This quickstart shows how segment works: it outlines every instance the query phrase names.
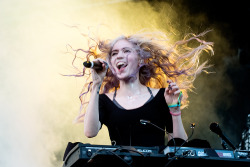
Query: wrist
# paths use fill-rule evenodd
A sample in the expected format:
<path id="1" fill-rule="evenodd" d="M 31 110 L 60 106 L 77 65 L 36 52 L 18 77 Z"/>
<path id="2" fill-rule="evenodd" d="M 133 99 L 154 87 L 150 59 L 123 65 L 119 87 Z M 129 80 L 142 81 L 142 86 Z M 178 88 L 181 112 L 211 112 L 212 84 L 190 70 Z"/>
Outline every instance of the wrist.
<path id="1" fill-rule="evenodd" d="M 169 111 L 172 116 L 180 116 L 181 114 L 180 107 L 173 107 L 175 108 L 170 108 L 170 110 Z"/>
<path id="2" fill-rule="evenodd" d="M 93 90 L 95 88 L 96 88 L 100 87 L 102 84 L 102 82 L 93 82 L 92 85 Z"/>
<path id="3" fill-rule="evenodd" d="M 170 110 L 170 114 L 173 116 L 180 116 L 181 115 L 181 111 L 179 112 L 171 112 Z"/>
<path id="4" fill-rule="evenodd" d="M 103 83 L 93 83 L 92 88 L 92 90 L 96 92 L 97 90 L 98 95 L 102 84 Z"/>

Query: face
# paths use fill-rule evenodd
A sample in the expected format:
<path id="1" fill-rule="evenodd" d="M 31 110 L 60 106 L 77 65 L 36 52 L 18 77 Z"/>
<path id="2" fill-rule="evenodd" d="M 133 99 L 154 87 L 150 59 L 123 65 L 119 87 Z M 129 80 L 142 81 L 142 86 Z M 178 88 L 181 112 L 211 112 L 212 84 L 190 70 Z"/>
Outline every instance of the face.
<path id="1" fill-rule="evenodd" d="M 135 73 L 139 66 L 139 57 L 137 53 L 132 44 L 128 41 L 124 39 L 117 41 L 114 45 L 112 50 L 110 60 L 111 64 L 119 79 L 125 79 Z"/>

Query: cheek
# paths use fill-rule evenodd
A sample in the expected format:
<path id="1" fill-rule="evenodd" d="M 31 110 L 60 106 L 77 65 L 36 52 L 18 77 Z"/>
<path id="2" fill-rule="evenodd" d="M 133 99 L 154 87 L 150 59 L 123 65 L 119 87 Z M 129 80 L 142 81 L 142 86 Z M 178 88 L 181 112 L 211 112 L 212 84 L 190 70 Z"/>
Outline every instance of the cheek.
<path id="1" fill-rule="evenodd" d="M 137 55 L 132 55 L 127 57 L 128 63 L 129 61 L 132 65 L 133 63 L 133 66 L 137 66 L 135 67 L 139 66 L 139 60 Z"/>
<path id="2" fill-rule="evenodd" d="M 110 58 L 110 62 L 113 67 L 114 65 L 114 59 L 112 58 Z"/>

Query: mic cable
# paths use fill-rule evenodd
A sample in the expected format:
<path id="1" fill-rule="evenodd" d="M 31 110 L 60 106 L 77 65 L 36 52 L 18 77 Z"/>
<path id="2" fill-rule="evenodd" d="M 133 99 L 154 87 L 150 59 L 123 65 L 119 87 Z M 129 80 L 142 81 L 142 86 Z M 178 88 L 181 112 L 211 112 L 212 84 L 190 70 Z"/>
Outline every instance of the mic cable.
<path id="1" fill-rule="evenodd" d="M 148 120 L 140 119 L 140 123 L 144 125 L 149 124 L 153 126 L 166 133 L 171 136 L 171 137 L 173 141 L 175 150 L 176 150 L 176 143 L 174 138 L 170 133 L 158 126 L 154 124 Z"/>
<path id="2" fill-rule="evenodd" d="M 195 123 L 191 123 L 190 129 L 191 127 L 192 130 L 191 135 L 181 144 L 177 150 L 176 151 L 176 147 L 175 146 L 175 151 L 173 155 L 174 155 L 171 160 L 163 167 L 167 167 L 174 159 L 175 161 L 175 157 L 177 157 L 175 154 L 179 151 L 182 146 L 192 137 L 194 133 Z"/>

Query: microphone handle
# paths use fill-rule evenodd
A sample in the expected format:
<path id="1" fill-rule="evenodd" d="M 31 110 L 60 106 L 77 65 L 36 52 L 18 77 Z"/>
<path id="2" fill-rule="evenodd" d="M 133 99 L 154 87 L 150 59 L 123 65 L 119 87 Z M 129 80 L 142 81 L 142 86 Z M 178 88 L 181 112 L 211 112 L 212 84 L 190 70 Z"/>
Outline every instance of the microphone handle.
<path id="1" fill-rule="evenodd" d="M 220 135 L 219 135 L 229 146 L 233 148 L 233 150 L 236 150 L 236 148 L 228 138 L 223 134 L 222 134 Z"/>
<path id="2" fill-rule="evenodd" d="M 91 68 L 95 70 L 102 70 L 103 69 L 102 64 L 101 62 L 97 61 L 86 61 L 82 63 L 84 64 L 83 65 L 87 68 Z"/>

